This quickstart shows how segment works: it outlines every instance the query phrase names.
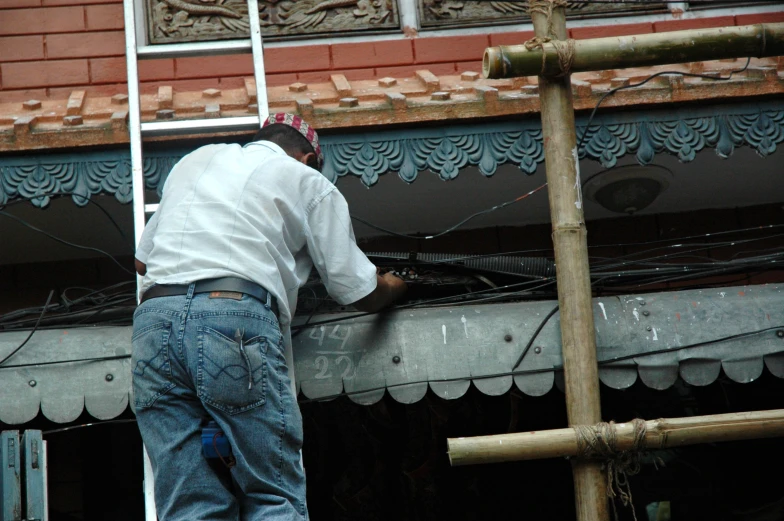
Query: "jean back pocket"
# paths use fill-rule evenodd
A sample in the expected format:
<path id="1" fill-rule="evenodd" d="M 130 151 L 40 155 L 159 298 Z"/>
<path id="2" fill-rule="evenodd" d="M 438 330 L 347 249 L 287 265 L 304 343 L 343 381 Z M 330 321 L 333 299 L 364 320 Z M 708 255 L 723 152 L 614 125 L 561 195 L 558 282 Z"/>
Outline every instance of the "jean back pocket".
<path id="1" fill-rule="evenodd" d="M 236 414 L 250 410 L 263 405 L 266 401 L 267 367 L 266 353 L 267 349 L 267 339 L 259 336 L 245 340 L 239 330 L 233 339 L 216 330 L 206 326 L 198 326 L 198 355 L 197 394 L 202 401 L 228 414 Z"/>

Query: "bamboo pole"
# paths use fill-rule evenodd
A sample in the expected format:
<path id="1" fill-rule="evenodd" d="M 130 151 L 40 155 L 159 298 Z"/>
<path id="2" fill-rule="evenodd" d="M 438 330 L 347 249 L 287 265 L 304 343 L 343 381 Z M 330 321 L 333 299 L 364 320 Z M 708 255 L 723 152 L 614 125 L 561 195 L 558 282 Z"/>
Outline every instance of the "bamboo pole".
<path id="1" fill-rule="evenodd" d="M 574 59 L 571 68 L 571 73 L 602 70 L 742 57 L 764 57 L 784 55 L 784 23 L 773 23 L 732 27 L 678 31 L 630 36 L 575 40 Z M 483 72 L 485 77 L 495 79 L 537 75 L 554 76 L 561 72 L 556 46 L 552 43 L 544 43 L 542 48 L 527 49 L 525 45 L 499 46 L 486 49 L 483 59 Z"/>
<path id="2" fill-rule="evenodd" d="M 552 79 L 539 76 L 539 84 L 546 172 L 556 266 L 568 420 L 570 425 L 594 424 L 601 421 L 598 371 L 587 246 L 587 237 L 583 213 L 573 103 L 569 76 Z M 577 516 L 577 521 L 605 521 L 609 519 L 605 479 L 599 461 L 572 460 Z M 536 10 L 531 13 L 536 37 L 548 37 L 550 29 L 556 38 L 563 40 L 567 38 L 564 8 L 558 7 L 553 10 L 551 19 Z"/>
<path id="3" fill-rule="evenodd" d="M 652 420 L 646 422 L 645 448 L 653 450 L 705 443 L 754 439 L 784 436 L 784 409 L 776 410 Z M 448 453 L 451 464 L 455 466 L 573 456 L 579 456 L 577 429 L 567 428 L 554 430 L 467 438 L 448 439 Z M 632 423 L 615 424 L 617 439 L 617 451 L 630 450 L 634 443 L 634 431 Z"/>

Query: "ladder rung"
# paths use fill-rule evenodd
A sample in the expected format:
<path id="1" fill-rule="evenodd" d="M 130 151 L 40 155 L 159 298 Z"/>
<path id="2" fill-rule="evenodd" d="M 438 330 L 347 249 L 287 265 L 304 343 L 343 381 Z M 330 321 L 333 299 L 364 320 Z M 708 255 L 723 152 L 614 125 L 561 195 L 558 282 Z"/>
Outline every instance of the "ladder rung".
<path id="1" fill-rule="evenodd" d="M 211 42 L 187 43 L 139 46 L 137 49 L 137 56 L 139 60 L 148 59 L 156 59 L 186 57 L 214 56 L 231 54 L 252 53 L 251 42 L 248 38 L 247 40 L 231 40 Z"/>
<path id="2" fill-rule="evenodd" d="M 141 123 L 141 131 L 144 136 L 154 136 L 179 135 L 196 134 L 205 132 L 258 130 L 259 126 L 259 116 L 244 116 L 242 117 L 236 117 L 205 119 L 199 119 L 168 121 L 152 122 Z"/>
<path id="3" fill-rule="evenodd" d="M 144 209 L 145 209 L 145 213 L 150 214 L 151 214 L 157 211 L 159 204 L 145 204 Z"/>

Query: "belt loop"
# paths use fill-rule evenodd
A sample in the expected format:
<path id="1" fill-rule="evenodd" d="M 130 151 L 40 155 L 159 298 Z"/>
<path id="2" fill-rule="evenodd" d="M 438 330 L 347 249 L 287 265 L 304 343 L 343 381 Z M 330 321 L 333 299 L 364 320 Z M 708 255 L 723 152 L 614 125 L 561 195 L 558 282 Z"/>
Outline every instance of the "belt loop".
<path id="1" fill-rule="evenodd" d="M 268 291 L 270 290 L 266 290 L 266 295 L 267 293 L 265 306 L 267 309 L 271 309 L 271 303 L 272 305 L 271 298 L 271 293 Z"/>
<path id="2" fill-rule="evenodd" d="M 196 286 L 196 282 L 190 283 L 188 287 L 188 291 L 186 295 L 186 301 L 184 311 L 184 316 L 188 316 L 190 306 L 193 298 Z"/>

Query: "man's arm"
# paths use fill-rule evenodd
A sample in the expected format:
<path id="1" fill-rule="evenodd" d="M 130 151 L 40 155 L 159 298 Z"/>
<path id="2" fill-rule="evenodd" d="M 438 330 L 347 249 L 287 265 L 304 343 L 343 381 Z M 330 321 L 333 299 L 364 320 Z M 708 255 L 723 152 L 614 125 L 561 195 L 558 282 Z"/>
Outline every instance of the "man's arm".
<path id="1" fill-rule="evenodd" d="M 142 276 L 146 274 L 147 269 L 146 265 L 147 259 L 153 247 L 153 239 L 158 223 L 158 211 L 152 215 L 145 228 L 135 254 L 135 269 L 138 274 Z"/>
<path id="2" fill-rule="evenodd" d="M 360 311 L 372 313 L 376 312 L 390 305 L 401 298 L 407 292 L 407 285 L 403 280 L 391 273 L 387 273 L 383 275 L 376 275 L 377 279 L 377 285 L 375 290 L 365 297 L 351 304 Z"/>
<path id="3" fill-rule="evenodd" d="M 391 304 L 402 296 L 406 290 L 405 282 L 392 274 L 378 275 L 377 269 L 367 258 L 356 244 L 346 201 L 337 189 L 330 192 L 309 211 L 307 227 L 308 234 L 307 245 L 310 256 L 329 294 L 340 304 L 354 306 L 361 311 L 376 312 Z"/>

